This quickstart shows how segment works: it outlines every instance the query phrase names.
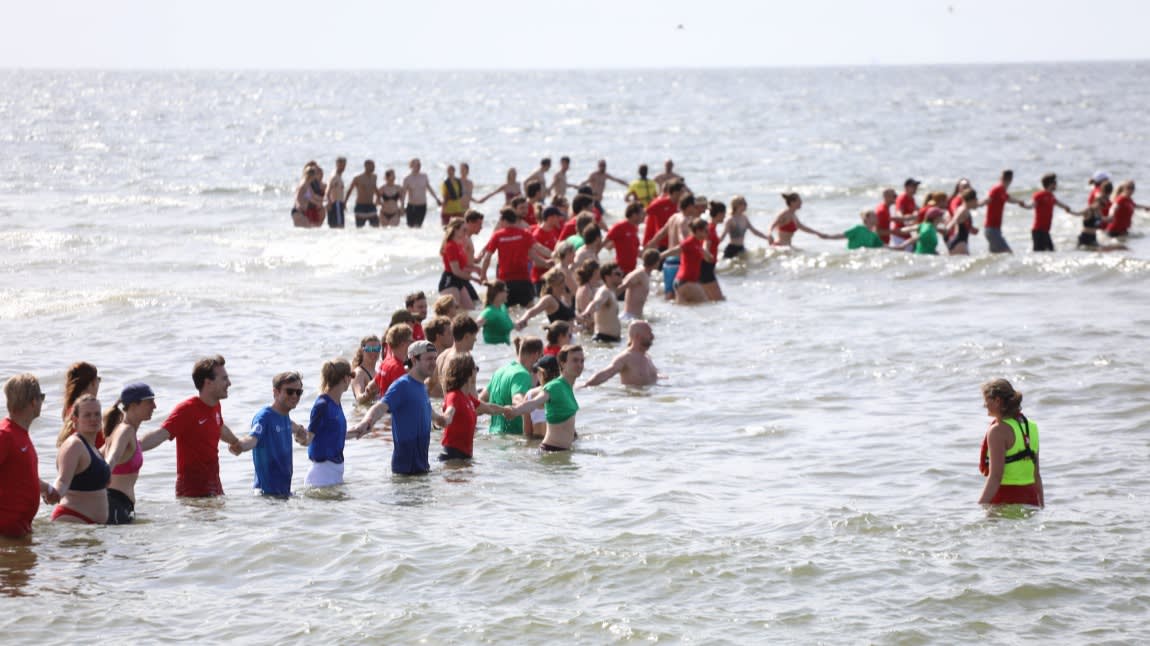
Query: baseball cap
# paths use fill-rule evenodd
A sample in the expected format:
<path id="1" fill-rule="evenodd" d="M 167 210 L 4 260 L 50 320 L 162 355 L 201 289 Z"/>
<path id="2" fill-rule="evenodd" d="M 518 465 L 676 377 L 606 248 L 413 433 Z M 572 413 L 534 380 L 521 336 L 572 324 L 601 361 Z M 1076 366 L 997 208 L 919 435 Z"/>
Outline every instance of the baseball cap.
<path id="1" fill-rule="evenodd" d="M 1100 170 L 1094 173 L 1092 179 L 1095 184 L 1100 184 L 1110 180 L 1109 174 L 1105 171 Z"/>
<path id="2" fill-rule="evenodd" d="M 550 355 L 545 355 L 533 364 L 533 370 L 546 369 L 549 371 L 556 371 L 559 367 L 557 357 Z"/>
<path id="3" fill-rule="evenodd" d="M 921 184 L 921 182 L 913 178 L 909 178 L 904 182 L 904 186 L 915 185 L 917 185 L 916 186 Z"/>
<path id="4" fill-rule="evenodd" d="M 133 383 L 124 387 L 121 393 L 120 398 L 121 404 L 125 406 L 134 403 L 149 399 L 155 399 L 154 393 L 148 385 L 143 383 Z"/>
<path id="5" fill-rule="evenodd" d="M 436 351 L 435 346 L 431 343 L 425 340 L 414 341 L 409 347 L 408 352 L 408 358 L 411 360 L 415 360 L 427 353 Z"/>

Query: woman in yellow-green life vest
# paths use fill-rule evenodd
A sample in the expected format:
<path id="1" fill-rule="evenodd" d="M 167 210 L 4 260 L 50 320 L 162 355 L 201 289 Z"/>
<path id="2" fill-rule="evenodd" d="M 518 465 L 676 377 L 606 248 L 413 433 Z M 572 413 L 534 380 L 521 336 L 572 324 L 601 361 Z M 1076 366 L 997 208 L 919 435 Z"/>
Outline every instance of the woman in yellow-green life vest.
<path id="1" fill-rule="evenodd" d="M 1022 396 L 1006 379 L 996 379 L 981 385 L 986 411 L 992 419 L 982 444 L 980 468 L 986 480 L 979 502 L 984 505 L 1017 504 L 1044 506 L 1044 493 L 1039 467 L 1039 449 L 1038 426 L 1021 413 Z"/>

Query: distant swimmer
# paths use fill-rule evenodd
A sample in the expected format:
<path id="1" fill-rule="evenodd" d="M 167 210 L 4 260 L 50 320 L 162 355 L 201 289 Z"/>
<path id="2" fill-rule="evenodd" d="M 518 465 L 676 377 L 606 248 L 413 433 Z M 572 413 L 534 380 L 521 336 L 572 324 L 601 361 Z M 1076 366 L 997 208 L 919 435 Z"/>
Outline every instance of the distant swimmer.
<path id="1" fill-rule="evenodd" d="M 978 470 L 987 478 L 978 503 L 985 505 L 1020 504 L 1044 507 L 1044 492 L 1039 466 L 1039 438 L 1037 425 L 1028 419 L 1021 411 L 1022 396 L 1006 379 L 996 379 L 982 385 L 984 404 L 989 416 L 993 418 L 983 440 Z"/>
<path id="2" fill-rule="evenodd" d="M 966 188 L 959 197 L 963 201 L 954 204 L 955 208 L 950 218 L 944 227 L 948 235 L 947 245 L 950 255 L 969 255 L 968 239 L 970 234 L 978 234 L 979 230 L 973 224 L 973 212 L 978 204 L 977 193 L 971 188 Z"/>
<path id="3" fill-rule="evenodd" d="M 403 188 L 396 183 L 396 175 L 394 169 L 386 169 L 385 174 L 385 184 L 379 187 L 377 192 L 380 218 L 382 226 L 398 226 L 403 206 Z"/>
<path id="4" fill-rule="evenodd" d="M 351 363 L 353 371 L 352 393 L 357 404 L 366 405 L 375 401 L 379 397 L 378 387 L 374 382 L 374 376 L 383 349 L 380 338 L 374 334 L 362 338 Z"/>
<path id="5" fill-rule="evenodd" d="M 647 164 L 641 164 L 638 168 L 638 173 L 639 177 L 628 185 L 628 191 L 625 197 L 626 202 L 639 201 L 644 207 L 662 192 L 656 182 L 648 178 L 648 168 Z"/>
<path id="6" fill-rule="evenodd" d="M 1048 173 L 1042 177 L 1042 190 L 1035 192 L 1030 203 L 1023 203 L 1022 208 L 1034 208 L 1034 219 L 1031 232 L 1034 252 L 1054 252 L 1055 248 L 1050 233 L 1053 217 L 1054 206 L 1058 206 L 1071 215 L 1082 215 L 1075 212 L 1057 198 L 1054 193 L 1057 189 L 1057 176 L 1053 173 Z"/>
<path id="7" fill-rule="evenodd" d="M 604 237 L 604 249 L 614 249 L 616 261 L 626 274 L 633 271 L 637 265 L 640 250 L 639 237 L 639 224 L 645 215 L 643 203 L 638 202 L 631 202 L 626 207 L 623 219 L 612 225 Z"/>
<path id="8" fill-rule="evenodd" d="M 582 347 L 577 345 L 567 345 L 561 349 L 557 356 L 560 367 L 560 376 L 544 385 L 538 395 L 513 408 L 509 413 L 509 417 L 522 415 L 543 406 L 546 414 L 547 430 L 539 449 L 544 452 L 569 451 L 576 437 L 576 415 L 579 409 L 573 388 L 577 379 L 583 372 L 585 359 Z"/>
<path id="9" fill-rule="evenodd" d="M 364 160 L 364 172 L 354 177 L 347 191 L 346 200 L 350 201 L 352 195 L 355 194 L 355 205 L 353 209 L 357 229 L 369 224 L 373 227 L 379 227 L 379 217 L 376 206 L 377 186 L 377 177 L 375 173 L 375 165 L 373 160 Z"/>
<path id="10" fill-rule="evenodd" d="M 719 228 L 724 222 L 726 214 L 726 205 L 718 201 L 708 202 L 710 217 L 707 227 L 707 238 L 706 247 L 712 258 L 710 261 L 702 260 L 700 267 L 700 283 L 709 301 L 720 301 L 725 299 L 716 275 L 716 268 L 721 240 L 719 233 Z"/>
<path id="11" fill-rule="evenodd" d="M 988 244 L 990 253 L 1013 253 L 1002 234 L 1002 223 L 1006 204 L 1011 203 L 1022 206 L 1023 202 L 1010 196 L 1008 192 L 1013 179 L 1013 171 L 1008 169 L 1002 171 L 999 183 L 992 187 L 987 196 L 978 206 L 986 206 L 983 232 Z"/>
<path id="12" fill-rule="evenodd" d="M 505 200 L 504 205 L 510 205 L 513 199 L 523 194 L 522 188 L 517 178 L 517 169 L 513 167 L 508 169 L 505 182 L 477 200 L 476 201 L 481 204 L 486 202 L 486 200 L 500 193 L 504 195 Z"/>
<path id="13" fill-rule="evenodd" d="M 455 166 L 448 164 L 446 171 L 446 177 L 441 185 L 442 200 L 441 215 L 441 224 L 446 227 L 453 218 L 462 218 L 465 212 L 465 208 L 462 201 L 463 191 L 462 180 L 455 176 Z"/>
<path id="14" fill-rule="evenodd" d="M 231 450 L 234 455 L 251 450 L 255 475 L 253 485 L 263 496 L 290 497 L 293 472 L 292 443 L 293 437 L 304 446 L 307 429 L 290 419 L 290 412 L 297 407 L 304 392 L 301 375 L 297 372 L 291 371 L 277 374 L 273 378 L 273 403 L 263 408 L 254 416 L 248 436 L 240 440 Z"/>
<path id="15" fill-rule="evenodd" d="M 1097 232 L 1112 223 L 1112 218 L 1105 217 L 1113 190 L 1112 182 L 1106 181 L 1101 184 L 1094 200 L 1091 204 L 1083 213 L 1083 220 L 1082 227 L 1078 240 L 1077 248 L 1081 250 L 1103 252 L 1126 250 L 1126 245 L 1122 244 L 1103 245 L 1098 242 Z"/>
<path id="16" fill-rule="evenodd" d="M 608 179 L 626 188 L 629 186 L 626 181 L 612 175 L 607 172 L 607 162 L 601 158 L 597 163 L 597 167 L 580 186 L 586 186 L 590 187 L 595 206 L 601 215 L 606 212 L 602 205 L 602 201 Z"/>
<path id="17" fill-rule="evenodd" d="M 878 219 L 873 209 L 860 213 L 862 223 L 851 228 L 840 234 L 824 234 L 823 239 L 847 239 L 847 248 L 851 250 L 861 248 L 883 248 L 884 244 L 877 230 Z"/>
<path id="18" fill-rule="evenodd" d="M 918 225 L 917 232 L 896 248 L 903 249 L 913 249 L 915 254 L 930 255 L 937 255 L 937 248 L 939 239 L 938 224 L 945 215 L 945 211 L 938 207 L 931 207 L 925 214 L 924 222 Z"/>
<path id="19" fill-rule="evenodd" d="M 619 307 L 616 293 L 623 279 L 623 272 L 615 262 L 609 262 L 599 269 L 602 283 L 589 304 L 579 312 L 579 317 L 588 320 L 592 323 L 595 334 L 592 340 L 601 343 L 613 344 L 621 342 L 621 324 L 619 318 Z"/>
<path id="20" fill-rule="evenodd" d="M 820 237 L 824 237 L 821 233 L 801 223 L 798 218 L 797 212 L 802 208 L 803 204 L 801 196 L 794 192 L 782 194 L 785 204 L 785 208 L 779 212 L 768 231 L 768 237 L 777 231 L 778 236 L 773 244 L 780 246 L 790 246 L 795 232 L 802 231 Z"/>
<path id="21" fill-rule="evenodd" d="M 893 188 L 885 188 L 882 194 L 881 200 L 874 210 L 876 218 L 875 231 L 878 234 L 883 245 L 892 244 L 892 235 L 897 231 L 901 230 L 901 224 L 892 217 L 891 207 L 893 207 L 897 198 L 897 194 Z"/>
<path id="22" fill-rule="evenodd" d="M 628 328 L 628 348 L 617 355 L 609 365 L 595 374 L 582 385 L 586 387 L 592 387 L 603 383 L 618 374 L 622 384 L 628 386 L 648 386 L 657 383 L 659 376 L 656 368 L 648 354 L 655 338 L 651 325 L 644 321 L 632 321 Z"/>
<path id="23" fill-rule="evenodd" d="M 465 215 L 470 210 L 474 192 L 474 183 L 470 178 L 470 169 L 469 164 L 465 162 L 461 162 L 459 166 L 460 180 L 462 187 L 462 193 L 460 197 L 460 202 L 462 211 Z"/>
<path id="24" fill-rule="evenodd" d="M 550 170 L 552 163 L 551 158 L 547 157 L 540 160 L 540 166 L 523 180 L 524 187 L 536 182 L 540 184 L 541 188 L 547 186 L 547 180 L 546 173 Z"/>
<path id="25" fill-rule="evenodd" d="M 501 281 L 497 280 L 488 285 L 484 303 L 484 308 L 476 320 L 483 333 L 483 340 L 485 344 L 492 344 L 511 345 L 510 334 L 516 326 L 508 314 L 507 301 L 508 294 L 506 284 Z"/>
<path id="26" fill-rule="evenodd" d="M 660 261 L 660 253 L 654 249 L 648 249 L 642 253 L 642 266 L 635 269 L 625 275 L 620 287 L 624 294 L 624 311 L 621 319 L 625 321 L 645 318 L 644 313 L 644 308 L 650 292 L 651 280 L 650 273 L 658 269 Z"/>
<path id="27" fill-rule="evenodd" d="M 567 180 L 567 174 L 570 168 L 570 158 L 566 156 L 560 157 L 560 169 L 553 175 L 551 184 L 545 189 L 555 198 L 561 198 L 566 199 L 566 193 L 569 187 Z"/>
<path id="28" fill-rule="evenodd" d="M 478 268 L 474 267 L 466 247 L 469 236 L 465 220 L 461 217 L 454 217 L 445 226 L 444 238 L 441 244 L 440 253 L 444 268 L 438 286 L 439 293 L 453 296 L 464 310 L 472 310 L 475 306 L 470 293 L 475 290 L 470 284 L 472 280 L 479 280 Z"/>
<path id="29" fill-rule="evenodd" d="M 330 228 L 345 228 L 345 210 L 346 206 L 345 195 L 345 189 L 342 175 L 346 168 L 347 161 L 345 157 L 337 157 L 335 165 L 335 171 L 327 187 L 325 199 L 327 207 L 327 221 Z"/>
<path id="30" fill-rule="evenodd" d="M 313 213 L 318 215 L 323 204 L 323 194 L 315 190 L 315 184 L 318 178 L 318 168 L 309 165 L 305 170 L 301 181 L 296 190 L 295 201 L 291 213 L 294 226 L 307 228 L 319 225 L 319 218 L 311 217 Z"/>
<path id="31" fill-rule="evenodd" d="M 1150 211 L 1150 207 L 1138 205 L 1134 202 L 1133 197 L 1136 188 L 1134 180 L 1127 180 L 1118 185 L 1117 195 L 1111 208 L 1110 221 L 1106 228 L 1106 232 L 1109 237 L 1116 238 L 1126 236 L 1131 227 L 1135 209 L 1145 211 Z"/>
<path id="32" fill-rule="evenodd" d="M 742 196 L 736 196 L 731 201 L 729 218 L 726 219 L 720 238 L 720 243 L 726 238 L 728 242 L 723 251 L 723 258 L 729 259 L 745 255 L 745 236 L 749 232 L 765 240 L 770 244 L 774 242 L 771 237 L 763 233 L 751 224 L 747 215 L 748 204 L 746 199 Z"/>
<path id="33" fill-rule="evenodd" d="M 653 178 L 660 193 L 664 192 L 665 187 L 668 183 L 676 181 L 683 182 L 683 178 L 678 174 L 674 172 L 674 161 L 668 158 L 664 163 L 664 171 Z"/>
<path id="34" fill-rule="evenodd" d="M 421 161 L 417 158 L 413 158 L 409 164 L 410 173 L 404 178 L 402 183 L 406 222 L 408 228 L 421 228 L 426 215 L 428 194 L 432 197 L 438 206 L 442 205 L 441 200 L 433 189 L 429 178 L 421 169 Z"/>

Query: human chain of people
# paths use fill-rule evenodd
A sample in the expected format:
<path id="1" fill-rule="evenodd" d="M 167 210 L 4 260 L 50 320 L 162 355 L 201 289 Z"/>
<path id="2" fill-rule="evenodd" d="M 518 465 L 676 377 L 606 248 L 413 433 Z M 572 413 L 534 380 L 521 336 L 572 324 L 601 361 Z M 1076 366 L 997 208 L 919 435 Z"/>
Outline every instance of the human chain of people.
<path id="1" fill-rule="evenodd" d="M 221 496 L 219 444 L 235 455 L 252 452 L 254 488 L 266 496 L 292 496 L 293 441 L 306 447 L 310 466 L 303 482 L 313 489 L 343 484 L 345 441 L 366 436 L 387 416 L 392 440 L 391 472 L 407 477 L 430 473 L 432 427 L 443 428 L 439 462 L 471 461 L 479 415 L 491 416 L 491 434 L 520 436 L 541 453 L 569 452 L 577 439 L 578 389 L 594 387 L 616 377 L 629 388 L 655 385 L 661 378 L 649 354 L 656 335 L 644 312 L 656 271 L 662 271 L 660 293 L 671 302 L 689 304 L 724 299 L 714 268 L 719 257 L 734 259 L 746 253 L 746 237 L 753 234 L 774 246 L 789 247 L 796 232 L 847 241 L 847 248 L 885 248 L 934 255 L 942 238 L 951 254 L 966 254 L 977 208 L 986 208 L 982 230 L 993 254 L 1012 251 L 1000 228 L 1007 203 L 1034 209 L 1033 251 L 1054 251 L 1050 231 L 1055 206 L 1083 221 L 1078 247 L 1091 251 L 1121 250 L 1137 208 L 1132 179 L 1114 186 L 1105 171 L 1094 174 L 1086 207 L 1077 211 L 1057 199 L 1058 177 L 1048 173 L 1028 202 L 1009 195 L 1013 174 L 1007 169 L 983 200 L 965 178 L 950 192 L 927 193 L 917 205 L 918 180 L 906 179 L 902 193 L 886 189 L 877 207 L 861 212 L 861 223 L 839 234 L 823 233 L 800 222 L 801 195 L 782 193 L 784 205 L 764 232 L 749 222 L 746 199 L 737 195 L 728 205 L 693 193 L 668 159 L 663 173 L 649 180 L 647 165 L 639 166 L 639 178 L 629 183 L 609 174 L 604 160 L 584 182 L 568 183 L 569 158 L 550 179 L 548 158 L 521 185 L 513 168 L 502 186 L 475 200 L 467 163 L 449 167 L 437 193 L 416 158 L 401 185 L 389 169 L 379 186 L 371 159 L 344 189 L 345 159 L 339 158 L 327 184 L 318 165 L 307 163 L 291 215 L 297 225 L 342 227 L 348 202 L 358 226 L 397 226 L 402 214 L 410 227 L 422 227 L 430 197 L 441 208 L 443 268 L 433 306 L 424 292 L 409 293 L 382 335 L 363 336 L 351 361 L 336 357 L 321 365 L 318 394 L 305 427 L 290 418 L 305 392 L 302 374 L 288 371 L 271 377 L 272 402 L 257 412 L 246 432 L 236 433 L 223 421 L 221 404 L 231 385 L 223 356 L 202 357 L 191 369 L 195 393 L 176 406 L 157 429 L 140 431 L 154 414 L 156 393 L 146 383 L 129 383 L 105 412 L 98 397 L 101 379 L 94 365 L 81 361 L 68 369 L 57 444 L 57 479 L 42 481 L 29 431 L 46 399 L 37 377 L 26 373 L 10 377 L 4 386 L 8 415 L 0 424 L 0 536 L 27 537 L 41 501 L 53 505 L 52 521 L 120 525 L 135 520 L 136 485 L 146 452 L 174 440 L 177 466 L 175 490 L 177 497 Z M 992 421 L 984 439 L 980 469 L 987 477 L 980 503 L 1043 505 L 1036 425 L 1021 414 L 1021 395 L 1004 379 L 983 385 L 984 404 Z M 473 349 L 478 342 L 509 348 L 509 359 L 480 390 Z M 500 194 L 504 197 L 497 227 L 478 253 L 472 240 L 482 229 L 486 215 L 472 207 Z M 583 342 L 609 347 L 623 343 L 627 346 L 581 384 L 585 358 Z M 628 187 L 623 217 L 609 225 L 601 200 L 608 180 Z M 541 314 L 548 317 L 541 336 L 513 335 Z M 363 418 L 349 425 L 342 406 L 348 392 Z M 1115 241 L 1104 245 L 1097 238 L 1101 231 Z M 494 281 L 487 276 L 492 262 L 497 260 Z M 481 304 L 476 286 L 486 288 Z"/>

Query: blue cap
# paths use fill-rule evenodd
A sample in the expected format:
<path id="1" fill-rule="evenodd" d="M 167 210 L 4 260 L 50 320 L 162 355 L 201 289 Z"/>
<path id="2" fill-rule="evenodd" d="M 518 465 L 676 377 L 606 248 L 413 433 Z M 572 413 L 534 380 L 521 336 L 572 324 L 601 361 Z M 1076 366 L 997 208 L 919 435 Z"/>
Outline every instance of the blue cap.
<path id="1" fill-rule="evenodd" d="M 154 393 L 148 385 L 143 383 L 133 383 L 124 387 L 121 393 L 120 400 L 122 405 L 126 406 L 130 404 L 149 399 L 155 399 Z"/>

